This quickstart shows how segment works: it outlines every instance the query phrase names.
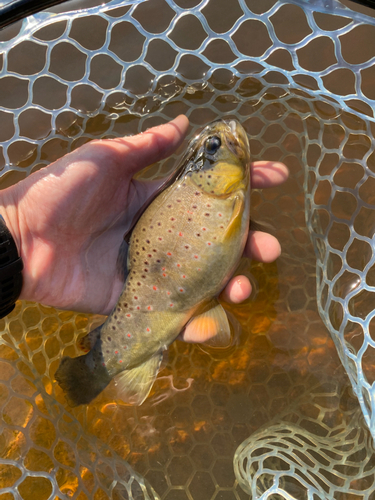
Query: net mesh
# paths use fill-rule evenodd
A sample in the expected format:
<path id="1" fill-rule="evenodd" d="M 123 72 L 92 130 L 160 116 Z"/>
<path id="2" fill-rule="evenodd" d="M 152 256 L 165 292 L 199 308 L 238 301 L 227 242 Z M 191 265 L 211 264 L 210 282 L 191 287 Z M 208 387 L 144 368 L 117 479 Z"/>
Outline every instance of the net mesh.
<path id="1" fill-rule="evenodd" d="M 69 12 L 69 3 L 32 17 L 0 33 L 0 153 L 1 187 L 7 187 L 90 140 L 136 133 L 184 113 L 190 118 L 192 134 L 213 118 L 236 116 L 248 131 L 253 159 L 281 160 L 289 166 L 292 177 L 279 189 L 253 194 L 254 219 L 272 223 L 285 251 L 277 266 L 251 265 L 258 282 L 258 296 L 233 311 L 246 334 L 225 358 L 177 342 L 171 347 L 167 364 L 146 403 L 139 409 L 123 406 L 104 394 L 88 408 L 68 409 L 52 378 L 62 355 L 79 355 L 75 342 L 100 318 L 59 311 L 39 305 L 22 303 L 2 323 L 0 404 L 2 415 L 0 482 L 3 499 L 110 498 L 188 500 L 229 500 L 260 496 L 276 498 L 347 498 L 374 499 L 374 450 L 370 430 L 375 434 L 375 328 L 373 307 L 375 256 L 372 243 L 374 232 L 374 91 L 375 25 L 369 13 L 353 12 L 340 2 L 263 0 L 155 0 L 130 2 L 114 0 L 105 3 L 86 0 Z M 173 158 L 148 171 L 147 176 L 161 176 L 173 165 Z M 341 366 L 318 313 L 329 331 L 346 372 Z M 360 410 L 349 390 L 345 372 L 359 401 Z"/>

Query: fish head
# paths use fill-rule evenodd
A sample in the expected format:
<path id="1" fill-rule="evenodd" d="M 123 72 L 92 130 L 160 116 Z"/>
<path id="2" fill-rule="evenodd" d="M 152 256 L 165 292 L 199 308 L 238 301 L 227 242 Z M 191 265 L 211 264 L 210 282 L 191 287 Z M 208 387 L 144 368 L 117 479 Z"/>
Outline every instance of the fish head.
<path id="1" fill-rule="evenodd" d="M 184 177 L 189 179 L 202 191 L 213 196 L 228 196 L 238 190 L 248 190 L 250 182 L 250 153 L 248 137 L 242 125 L 236 119 L 226 120 L 220 119 L 206 126 L 200 134 L 191 141 L 185 157 Z"/>

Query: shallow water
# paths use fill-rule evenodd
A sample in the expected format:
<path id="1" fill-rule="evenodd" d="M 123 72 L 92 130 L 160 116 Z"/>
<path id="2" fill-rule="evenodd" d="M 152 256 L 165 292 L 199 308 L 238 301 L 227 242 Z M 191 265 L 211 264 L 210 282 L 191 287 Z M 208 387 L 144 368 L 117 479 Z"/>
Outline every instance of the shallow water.
<path id="1" fill-rule="evenodd" d="M 241 271 L 252 272 L 255 292 L 247 302 L 229 309 L 243 327 L 238 344 L 225 352 L 174 342 L 148 400 L 139 408 L 127 407 L 108 389 L 87 407 L 70 410 L 52 377 L 62 355 L 79 355 L 77 340 L 102 319 L 23 302 L 1 323 L 1 398 L 2 418 L 0 486 L 4 488 L 3 498 L 159 498 L 171 500 L 242 499 L 268 492 L 274 499 L 287 494 L 294 498 L 374 499 L 375 457 L 371 437 L 332 338 L 321 318 L 335 327 L 341 319 L 334 309 L 325 313 L 327 281 L 335 286 L 334 297 L 345 298 L 355 277 L 340 272 L 341 251 L 364 269 L 372 259 L 361 240 L 351 241 L 341 221 L 361 223 L 356 200 L 365 201 L 369 219 L 373 212 L 366 184 L 374 168 L 371 157 L 374 129 L 371 104 L 372 69 L 364 63 L 360 102 L 339 71 L 332 48 L 340 33 L 342 52 L 354 64 L 374 58 L 370 45 L 352 46 L 353 35 L 371 38 L 372 25 L 345 32 L 349 19 L 317 10 L 313 19 L 329 36 L 319 37 L 301 7 L 275 2 L 246 2 L 256 20 L 239 23 L 245 3 L 210 2 L 177 22 L 168 43 L 154 36 L 165 32 L 179 8 L 195 8 L 199 1 L 166 3 L 152 0 L 138 6 L 126 6 L 109 13 L 96 11 L 89 16 L 59 18 L 40 29 L 33 28 L 23 41 L 15 39 L 7 53 L 0 86 L 3 124 L 0 130 L 4 158 L 1 187 L 7 186 L 93 138 L 136 133 L 185 112 L 191 121 L 190 137 L 211 120 L 223 116 L 238 118 L 249 134 L 253 159 L 280 160 L 287 164 L 292 175 L 282 187 L 252 192 L 252 218 L 269 225 L 282 244 L 283 254 L 274 265 L 243 262 Z M 363 334 L 348 324 L 344 339 L 359 350 L 364 341 Z M 145 172 L 146 177 L 161 175 L 174 166 L 175 157 Z M 272 19 L 280 47 L 272 46 L 261 24 Z M 370 350 L 362 365 L 370 382 L 375 360 Z M 296 61 L 284 47 L 300 43 Z M 316 297 L 316 258 L 323 274 L 318 273 L 319 303 Z M 227 34 L 210 41 L 214 34 L 232 29 L 232 39 Z M 250 44 L 246 35 L 249 29 L 258 36 Z M 333 102 L 316 82 L 332 92 Z M 61 64 L 67 53 L 73 64 Z M 211 31 L 207 41 L 202 26 Z M 294 71 L 292 82 L 284 75 Z M 90 72 L 84 64 L 91 57 Z M 351 314 L 362 310 L 361 302 Z M 310 36 L 310 44 L 300 42 Z"/>

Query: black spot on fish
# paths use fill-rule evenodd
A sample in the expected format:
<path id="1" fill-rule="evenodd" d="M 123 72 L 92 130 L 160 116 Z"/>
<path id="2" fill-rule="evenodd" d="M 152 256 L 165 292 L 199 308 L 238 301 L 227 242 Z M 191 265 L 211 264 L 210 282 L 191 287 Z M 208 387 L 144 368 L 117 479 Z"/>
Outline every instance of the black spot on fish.
<path id="1" fill-rule="evenodd" d="M 137 285 L 140 286 L 141 286 L 141 282 L 137 282 Z"/>
<path id="2" fill-rule="evenodd" d="M 211 215 L 209 213 L 205 213 L 205 216 L 209 217 L 207 216 Z"/>
<path id="3" fill-rule="evenodd" d="M 147 243 L 149 244 L 150 242 L 151 241 L 147 239 L 146 242 Z"/>
<path id="4" fill-rule="evenodd" d="M 109 336 L 108 335 L 107 339 L 110 343 L 112 340 L 113 339 Z M 114 327 L 113 326 L 113 328 L 114 328 Z"/>
<path id="5" fill-rule="evenodd" d="M 158 222 L 158 226 L 161 226 L 161 222 Z"/>

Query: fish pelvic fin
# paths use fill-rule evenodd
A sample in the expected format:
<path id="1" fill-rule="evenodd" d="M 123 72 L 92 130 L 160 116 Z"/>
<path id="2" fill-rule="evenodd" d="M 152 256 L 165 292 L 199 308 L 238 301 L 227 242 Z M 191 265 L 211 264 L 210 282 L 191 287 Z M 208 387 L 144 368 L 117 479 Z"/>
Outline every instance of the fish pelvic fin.
<path id="1" fill-rule="evenodd" d="M 151 358 L 140 365 L 128 370 L 125 370 L 115 377 L 115 381 L 117 392 L 116 396 L 125 402 L 134 405 L 141 405 L 147 397 L 157 376 L 163 357 L 163 353 L 157 353 Z"/>
<path id="2" fill-rule="evenodd" d="M 55 374 L 55 379 L 63 390 L 70 406 L 74 407 L 83 404 L 88 404 L 109 384 L 111 378 L 105 366 L 103 366 L 103 360 L 101 352 L 101 341 L 99 340 L 88 354 L 74 358 L 66 357 L 62 359 L 58 368 Z"/>
<path id="3" fill-rule="evenodd" d="M 187 331 L 184 338 L 187 340 L 186 335 L 190 337 L 190 332 L 194 332 L 194 338 L 199 338 L 201 343 L 204 343 L 212 347 L 228 347 L 231 343 L 231 331 L 227 315 L 224 309 L 217 299 L 214 299 L 203 313 L 193 317 L 187 325 Z"/>

